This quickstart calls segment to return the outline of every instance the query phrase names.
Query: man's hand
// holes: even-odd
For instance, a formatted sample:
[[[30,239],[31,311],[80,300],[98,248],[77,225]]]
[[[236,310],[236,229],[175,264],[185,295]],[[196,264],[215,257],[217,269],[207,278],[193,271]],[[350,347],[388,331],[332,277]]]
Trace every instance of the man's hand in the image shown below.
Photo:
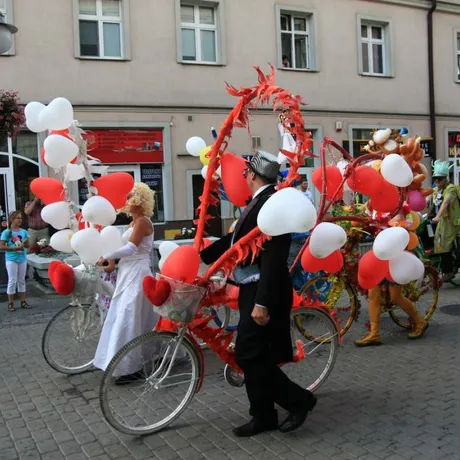
[[[263,307],[257,306],[258,305],[254,306],[254,307],[251,315],[253,319],[257,324],[261,326],[265,326],[268,322],[270,318],[268,314],[268,309]]]
[[[98,261],[97,260],[97,265],[100,266],[105,266],[103,265],[107,264],[106,258],[105,260],[103,257],[100,257]]]
[[[440,219],[437,215],[436,218],[435,216],[432,220],[432,223],[437,224],[439,223]]]

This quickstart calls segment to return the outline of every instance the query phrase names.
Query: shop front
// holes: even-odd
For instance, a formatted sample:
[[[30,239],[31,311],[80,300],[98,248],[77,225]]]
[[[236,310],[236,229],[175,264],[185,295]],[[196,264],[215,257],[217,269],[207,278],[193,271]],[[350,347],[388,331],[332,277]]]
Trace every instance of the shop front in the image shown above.
[[[93,123],[87,126],[83,123],[87,144],[88,154],[108,167],[108,174],[119,172],[125,172],[133,176],[135,181],[146,183],[155,193],[155,206],[152,222],[157,225],[162,225],[172,219],[172,193],[171,160],[169,137],[169,128],[160,123],[145,123],[133,125],[126,123],[119,123],[108,126],[104,123]],[[88,192],[85,180],[81,180],[74,184],[73,197],[76,203],[81,206],[87,199]],[[131,220],[129,216],[119,213],[115,225],[122,227],[128,226]]]

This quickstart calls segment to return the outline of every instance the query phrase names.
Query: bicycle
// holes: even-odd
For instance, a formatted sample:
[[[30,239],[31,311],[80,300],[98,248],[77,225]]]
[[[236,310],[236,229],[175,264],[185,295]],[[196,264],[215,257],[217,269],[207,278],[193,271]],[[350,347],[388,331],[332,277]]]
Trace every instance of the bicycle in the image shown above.
[[[224,282],[221,276],[212,276],[206,288],[167,279],[172,287],[170,299],[156,311],[163,317],[156,329],[133,340],[119,350],[106,369],[101,382],[99,395],[102,412],[110,425],[121,432],[135,436],[150,434],[165,428],[175,421],[187,407],[202,386],[204,375],[204,355],[194,336],[209,344],[209,348],[225,362],[224,377],[231,386],[241,387],[245,380],[234,360],[234,336],[236,332],[210,326],[213,316],[204,315],[202,308],[216,303],[215,285],[221,286]],[[283,368],[290,377],[298,381],[301,373],[303,386],[312,391],[316,391],[330,375],[338,353],[339,335],[337,326],[326,310],[320,306],[310,307],[298,296],[291,312],[291,336],[295,355],[294,362],[284,364]],[[128,385],[118,385],[116,378],[120,374],[116,369],[127,364],[139,363],[134,366],[138,379]],[[165,317],[175,322],[163,324]],[[305,372],[309,373],[308,381],[305,385]],[[157,274],[157,279],[166,278]]]
[[[94,369],[92,364],[107,311],[98,301],[99,295],[113,296],[114,288],[110,283],[104,281],[101,276],[101,269],[93,267],[84,271],[75,269],[75,288],[72,294],[72,300],[70,304],[55,315],[45,329],[42,339],[42,352],[45,360],[56,371],[66,374],[79,374]]]
[[[337,316],[340,329],[340,336],[346,334],[354,322],[358,320],[361,309],[360,295],[366,297],[368,292],[360,287],[357,280],[357,258],[372,247],[372,242],[360,250],[357,242],[351,242],[354,246],[346,260],[345,268],[337,275],[329,276],[324,274],[320,275],[306,283],[300,292],[301,295],[311,300],[320,300]],[[421,316],[427,321],[432,317],[437,307],[439,291],[441,285],[438,270],[431,263],[420,256],[421,244],[415,251],[425,265],[425,273],[422,279],[414,281],[403,287],[403,295],[413,302]],[[388,313],[394,322],[405,329],[411,329],[412,325],[407,315],[403,314],[400,308],[391,301],[389,289],[382,289],[381,304],[382,313]],[[427,300],[423,297],[427,294]]]

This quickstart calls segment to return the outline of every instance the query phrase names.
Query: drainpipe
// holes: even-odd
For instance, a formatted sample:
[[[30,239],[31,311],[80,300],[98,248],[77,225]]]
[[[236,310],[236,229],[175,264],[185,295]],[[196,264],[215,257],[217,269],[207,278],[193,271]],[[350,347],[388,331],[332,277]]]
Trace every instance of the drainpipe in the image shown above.
[[[433,159],[436,159],[437,155],[436,150],[436,116],[435,93],[434,70],[434,62],[433,39],[433,15],[437,7],[437,0],[432,0],[432,5],[428,13],[427,17],[428,39],[428,63],[429,85],[429,100],[430,122],[431,137],[433,138]]]

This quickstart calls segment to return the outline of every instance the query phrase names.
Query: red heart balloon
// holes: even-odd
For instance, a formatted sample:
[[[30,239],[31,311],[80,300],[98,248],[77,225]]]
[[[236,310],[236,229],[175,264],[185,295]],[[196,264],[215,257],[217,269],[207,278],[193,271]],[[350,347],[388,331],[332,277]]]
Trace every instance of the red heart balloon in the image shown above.
[[[105,198],[113,205],[115,209],[122,209],[126,202],[127,196],[134,186],[134,179],[130,174],[123,172],[118,173],[112,173],[101,177],[95,180],[92,184],[98,191],[98,195]]]
[[[343,195],[343,190],[339,190],[336,195],[336,191],[340,188],[340,185],[343,179],[340,171],[337,167],[333,166],[326,166],[326,198],[330,201],[335,196],[334,201],[341,200]],[[312,177],[312,181],[315,186],[319,192],[322,192],[323,178],[323,173],[322,168],[316,168],[313,172]]]
[[[221,162],[221,172],[222,184],[229,199],[234,205],[239,207],[246,206],[252,195],[245,177],[244,176],[244,172],[247,167],[246,161],[243,158],[228,152],[223,154]]]
[[[351,176],[347,179],[348,186],[354,191],[368,196],[372,196],[378,192],[382,186],[384,181],[383,177],[372,167],[363,165],[364,166],[359,166],[353,171]]]
[[[53,178],[44,177],[40,177],[33,180],[30,185],[30,189],[35,196],[37,197],[46,205],[60,201],[65,200],[65,195],[62,183],[58,180]]]
[[[50,265],[48,271],[49,278],[52,285],[58,294],[66,296],[69,295],[73,292],[74,288],[74,273],[72,267],[62,262],[58,261],[53,261]]]
[[[185,245],[177,248],[169,255],[163,265],[161,272],[163,275],[174,280],[181,281],[189,284],[194,281],[198,274],[200,262],[200,258],[198,253],[194,247]]]
[[[160,306],[164,304],[168,299],[170,295],[171,291],[171,287],[167,280],[161,279],[157,280],[152,276],[146,276],[143,281],[143,291],[145,295],[152,304],[156,306]]]
[[[397,187],[384,180],[383,181],[379,190],[376,194],[372,195],[370,201],[370,206],[375,210],[379,212],[391,212],[395,211],[398,205],[400,200],[400,196]]]
[[[312,255],[308,246],[302,255],[301,264],[303,269],[308,272],[313,273],[320,271],[324,271],[331,274],[339,272],[343,268],[344,262],[342,254],[339,249],[335,251],[325,258],[318,258]]]
[[[365,289],[370,289],[377,286],[385,277],[389,272],[389,262],[377,258],[372,250],[362,256],[359,262],[358,271],[359,284]]]

